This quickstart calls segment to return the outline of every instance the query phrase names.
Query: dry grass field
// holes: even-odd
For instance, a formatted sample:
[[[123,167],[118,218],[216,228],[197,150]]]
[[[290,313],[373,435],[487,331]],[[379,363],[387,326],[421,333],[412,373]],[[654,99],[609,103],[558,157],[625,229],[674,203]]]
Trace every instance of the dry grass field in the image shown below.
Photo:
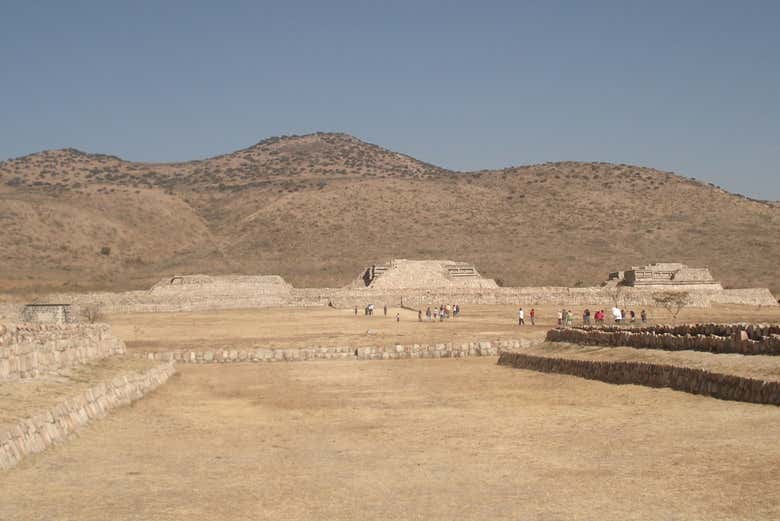
[[[179,375],[144,399],[92,425],[70,442],[29,458],[0,477],[0,519],[33,521],[176,520],[504,520],[774,520],[780,518],[780,446],[777,442],[780,408],[723,401],[666,390],[611,385],[570,377],[497,367],[494,358],[371,362],[324,362],[181,366]]]
[[[380,307],[372,317],[363,316],[362,308],[355,317],[353,310],[321,308],[269,308],[177,313],[150,313],[115,315],[106,318],[115,333],[127,343],[129,349],[143,351],[162,351],[174,349],[216,349],[220,348],[346,346],[354,347],[422,343],[436,343],[515,338],[541,339],[556,322],[556,309],[551,306],[538,307],[537,327],[516,325],[516,308],[511,306],[465,305],[459,318],[435,323],[417,322],[417,313],[402,309],[389,309],[387,318]],[[780,307],[760,308],[749,306],[715,306],[711,308],[686,308],[678,318],[678,322],[780,322]],[[664,310],[651,308],[648,313],[652,320],[669,323],[672,319]],[[400,322],[395,321],[396,312],[401,314]],[[580,314],[583,309],[575,308],[573,312]]]
[[[163,276],[179,273],[214,273],[279,274],[298,287],[341,286],[351,282],[365,266],[396,258],[445,258],[472,262],[488,277],[517,286],[597,284],[611,271],[654,261],[681,261],[693,266],[709,266],[717,279],[732,287],[761,286],[780,292],[775,260],[780,254],[780,204],[750,200],[707,184],[667,172],[625,164],[562,162],[474,172],[451,172],[342,134],[316,134],[270,139],[232,153],[200,161],[165,164],[133,163],[119,158],[67,149],[42,152],[0,163],[0,291],[35,292],[92,289],[144,289]]]

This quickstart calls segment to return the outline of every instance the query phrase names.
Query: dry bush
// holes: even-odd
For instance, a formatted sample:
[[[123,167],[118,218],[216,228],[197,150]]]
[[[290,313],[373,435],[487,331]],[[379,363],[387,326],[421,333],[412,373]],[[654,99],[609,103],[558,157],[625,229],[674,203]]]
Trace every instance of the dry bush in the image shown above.
[[[104,317],[101,306],[97,304],[92,304],[81,307],[81,315],[86,322],[93,324],[102,321]]]
[[[692,302],[689,292],[661,292],[659,293],[653,294],[653,300],[660,306],[667,310],[672,316],[676,320],[681,310]]]

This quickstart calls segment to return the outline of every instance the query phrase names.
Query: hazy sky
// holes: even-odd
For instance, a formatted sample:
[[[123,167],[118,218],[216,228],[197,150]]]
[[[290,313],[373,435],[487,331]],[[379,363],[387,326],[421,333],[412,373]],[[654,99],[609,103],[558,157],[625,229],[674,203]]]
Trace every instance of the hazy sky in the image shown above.
[[[563,160],[606,161],[650,166],[705,180],[754,197],[780,200],[780,1],[661,1],[567,2],[305,1],[30,1],[0,1],[0,160],[50,148],[73,147],[135,160],[160,161],[195,159],[233,151],[274,135],[337,130],[444,167],[466,170]]]

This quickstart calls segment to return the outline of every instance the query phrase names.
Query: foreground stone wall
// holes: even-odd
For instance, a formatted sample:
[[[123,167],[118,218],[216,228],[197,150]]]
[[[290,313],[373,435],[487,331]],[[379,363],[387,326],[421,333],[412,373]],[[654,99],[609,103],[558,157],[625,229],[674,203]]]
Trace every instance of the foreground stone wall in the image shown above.
[[[395,345],[391,346],[347,347],[311,347],[307,348],[230,350],[230,349],[203,351],[180,350],[167,352],[145,353],[135,353],[133,356],[155,360],[189,363],[271,362],[318,360],[372,360],[430,358],[457,358],[475,356],[496,356],[505,351],[532,346],[532,341],[525,339],[512,340],[474,341],[476,342]]]
[[[77,365],[81,363],[125,352],[125,344],[112,334],[108,325],[104,324],[17,324],[6,326],[0,325],[0,382],[14,379],[34,377]]]
[[[657,328],[644,328],[635,331],[631,329],[586,327],[570,328],[558,328],[548,331],[546,339],[553,342],[565,342],[586,345],[613,346],[626,346],[636,348],[657,349],[673,351],[686,350],[702,351],[716,353],[736,353],[748,355],[780,355],[780,335],[772,334],[761,336],[756,334],[757,330],[771,331],[771,325],[764,328],[750,326],[756,340],[751,339],[746,331],[738,326],[721,328],[723,332],[729,331],[731,336],[719,336],[715,334],[693,333],[674,334],[665,331],[678,329],[661,326]],[[688,326],[679,328],[682,331],[707,331],[706,326]],[[713,325],[713,330],[722,331],[717,326]]]
[[[131,403],[166,382],[175,371],[174,363],[165,363],[142,372],[117,377],[106,383],[100,383],[78,395],[67,399],[46,411],[8,426],[4,429],[0,426],[0,470],[8,469],[14,466],[27,455],[43,451],[51,445],[62,441],[85,425],[96,419],[104,416],[112,409]]]
[[[745,377],[715,373],[699,369],[641,362],[577,360],[533,355],[510,352],[503,352],[497,364],[517,368],[550,373],[566,374],[616,384],[632,384],[660,388],[669,388],[690,393],[710,396],[721,399],[763,404],[780,405],[780,382],[759,380]]]

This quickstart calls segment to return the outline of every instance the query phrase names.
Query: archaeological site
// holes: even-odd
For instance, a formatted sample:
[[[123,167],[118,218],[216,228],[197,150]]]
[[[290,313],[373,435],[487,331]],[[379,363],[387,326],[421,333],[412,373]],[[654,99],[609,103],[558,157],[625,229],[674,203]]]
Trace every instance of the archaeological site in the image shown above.
[[[780,521],[780,2],[148,2],[57,2],[3,2],[0,131],[0,521]]]

